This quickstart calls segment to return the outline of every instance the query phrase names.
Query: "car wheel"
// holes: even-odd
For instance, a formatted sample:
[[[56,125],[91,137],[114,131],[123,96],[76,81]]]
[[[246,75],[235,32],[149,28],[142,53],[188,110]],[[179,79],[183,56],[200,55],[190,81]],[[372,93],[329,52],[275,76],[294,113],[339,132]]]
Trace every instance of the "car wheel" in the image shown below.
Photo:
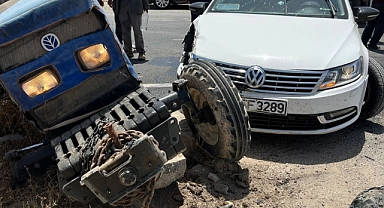
[[[158,9],[166,9],[170,6],[171,2],[171,0],[154,0],[154,6]]]
[[[384,186],[380,187],[374,187],[362,192],[358,194],[354,200],[352,202],[350,206],[350,208],[364,208],[373,207],[371,208],[378,207],[382,207],[382,200],[384,196]]]
[[[249,119],[242,100],[238,91],[229,78],[223,71],[214,64],[204,61],[194,61],[186,66],[182,72],[180,78],[188,80],[187,86],[190,97],[193,102],[193,106],[182,105],[182,109],[188,123],[195,137],[198,144],[212,156],[225,159],[229,161],[239,161],[245,153],[248,147],[250,139],[250,130]]]
[[[381,112],[383,110],[384,106],[384,70],[382,66],[374,59],[370,58],[369,60],[368,73],[369,75],[368,82],[364,98],[364,103],[360,117],[362,119],[367,119],[375,116]]]

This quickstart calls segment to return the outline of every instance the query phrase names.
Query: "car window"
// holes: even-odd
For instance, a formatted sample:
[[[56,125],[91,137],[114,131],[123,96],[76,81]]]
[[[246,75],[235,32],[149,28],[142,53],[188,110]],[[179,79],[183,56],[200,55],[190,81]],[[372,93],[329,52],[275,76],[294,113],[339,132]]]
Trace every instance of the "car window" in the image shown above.
[[[279,15],[296,16],[314,17],[331,18],[341,18],[345,19],[348,18],[347,12],[344,0],[214,0],[211,4],[208,11],[209,12],[242,13],[259,14]]]

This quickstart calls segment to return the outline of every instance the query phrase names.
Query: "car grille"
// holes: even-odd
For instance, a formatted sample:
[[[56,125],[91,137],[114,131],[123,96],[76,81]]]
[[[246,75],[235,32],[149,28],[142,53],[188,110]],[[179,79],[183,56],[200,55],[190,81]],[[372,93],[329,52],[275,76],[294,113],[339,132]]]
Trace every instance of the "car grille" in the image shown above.
[[[47,27],[40,31],[31,34],[16,40],[0,46],[0,74],[11,70],[34,60],[48,53],[41,45],[41,40],[42,36],[48,33],[54,33],[60,39],[61,45],[73,39],[98,31],[105,29],[106,25],[105,19],[101,17],[102,14],[94,9],[84,14]]]
[[[226,74],[230,77],[232,81],[235,85],[240,91],[249,91],[269,93],[294,94],[311,94],[317,91],[317,90],[327,73],[326,69],[322,71],[298,70],[284,70],[264,69],[266,74],[265,81],[263,85],[257,89],[249,88],[245,82],[245,74],[247,69],[246,67],[232,66],[224,64],[216,63],[217,65],[221,67]]]
[[[325,124],[321,124],[315,115],[289,115],[285,116],[279,115],[267,114],[248,112],[249,117],[250,119],[250,123],[252,128],[266,129],[281,130],[291,130],[300,131],[317,130],[328,129],[345,123],[355,117],[357,113],[355,113],[343,119],[330,123]]]

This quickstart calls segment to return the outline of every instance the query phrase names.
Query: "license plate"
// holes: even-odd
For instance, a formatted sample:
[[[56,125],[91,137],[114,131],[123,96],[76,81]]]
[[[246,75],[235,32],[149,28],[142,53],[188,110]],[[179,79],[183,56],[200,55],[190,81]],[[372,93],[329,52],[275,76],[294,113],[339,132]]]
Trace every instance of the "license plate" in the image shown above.
[[[287,102],[286,100],[282,100],[262,99],[256,99],[244,98],[243,100],[245,104],[247,111],[255,112],[259,112],[273,114],[286,115]]]

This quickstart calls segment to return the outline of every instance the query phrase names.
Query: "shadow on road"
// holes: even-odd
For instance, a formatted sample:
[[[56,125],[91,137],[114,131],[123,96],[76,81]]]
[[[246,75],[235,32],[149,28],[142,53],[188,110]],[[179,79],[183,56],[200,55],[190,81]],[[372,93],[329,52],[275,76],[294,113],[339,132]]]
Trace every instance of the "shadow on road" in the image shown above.
[[[383,126],[379,124],[382,119],[384,116],[384,112],[381,112],[381,113],[375,116],[375,117],[368,120],[359,121],[358,124],[362,124],[361,125],[360,129],[361,127],[365,132],[370,133],[376,135],[380,135],[384,133],[384,126]]]
[[[378,54],[384,54],[384,49],[374,50],[376,49],[370,49],[368,47],[368,50],[370,50],[370,56],[375,57],[376,56],[377,57]],[[383,65],[384,63],[380,63]],[[375,54],[372,53],[376,53],[376,55]],[[382,49],[382,46],[381,47]]]
[[[370,57],[375,59],[377,61],[383,66],[384,66],[384,57],[381,55],[384,54],[384,49],[383,45],[384,45],[383,41],[381,41],[377,44],[381,50],[373,50],[368,48],[369,55]]]
[[[365,142],[365,133],[367,132],[375,134],[380,134],[384,132],[384,127],[370,121],[359,121],[344,129],[337,132],[325,135],[307,136],[280,135],[262,134],[252,134],[251,148],[246,155],[248,157],[257,159],[277,162],[282,163],[288,163],[310,165],[332,163],[349,159],[359,154],[360,153]]]
[[[131,64],[134,65],[139,64],[143,64],[149,61],[150,60],[140,60],[132,58],[133,59],[130,59]]]

